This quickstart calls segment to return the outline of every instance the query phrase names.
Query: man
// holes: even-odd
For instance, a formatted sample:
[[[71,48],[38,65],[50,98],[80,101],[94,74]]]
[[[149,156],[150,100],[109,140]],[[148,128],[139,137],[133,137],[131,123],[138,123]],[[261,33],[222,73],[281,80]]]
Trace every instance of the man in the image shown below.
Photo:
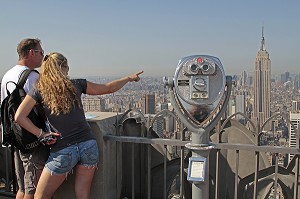
[[[22,154],[19,150],[15,149],[14,157],[15,165],[15,169],[17,178],[18,186],[18,191],[15,199],[34,199],[34,194],[38,179],[44,166],[47,154],[40,150],[34,152],[30,154]],[[33,70],[41,66],[42,60],[43,60],[44,52],[41,46],[41,41],[38,39],[33,39],[30,38],[22,40],[18,45],[17,50],[19,57],[17,65],[7,71],[3,77],[1,85],[1,101],[7,96],[6,85],[7,82],[12,81],[17,83],[19,78],[21,74],[25,69],[29,69]],[[25,92],[28,92],[33,86],[35,82],[39,76],[37,72],[31,72],[24,86]],[[15,84],[9,83],[7,85],[8,90],[11,91],[15,88]]]

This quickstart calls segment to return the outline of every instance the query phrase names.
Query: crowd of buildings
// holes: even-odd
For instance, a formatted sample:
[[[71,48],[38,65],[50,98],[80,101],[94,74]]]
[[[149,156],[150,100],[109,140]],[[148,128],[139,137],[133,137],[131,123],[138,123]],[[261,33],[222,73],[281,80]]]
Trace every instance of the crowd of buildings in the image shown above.
[[[296,147],[296,142],[295,131],[292,126],[286,119],[287,118],[298,128],[300,120],[300,74],[292,74],[285,72],[278,76],[272,76],[271,71],[271,61],[270,56],[265,47],[265,39],[262,30],[262,35],[260,48],[256,55],[256,59],[254,63],[253,71],[249,72],[243,71],[239,74],[233,76],[234,82],[234,86],[232,91],[227,113],[229,115],[239,112],[243,113],[257,125],[261,127],[264,126],[261,144],[266,145],[270,145]],[[130,109],[138,109],[144,114],[148,114],[153,115],[167,108],[172,111],[172,106],[169,101],[168,91],[163,85],[163,77],[143,77],[140,83],[130,83],[119,91],[113,94],[101,96],[90,96],[86,95],[82,97],[85,111],[124,112]],[[115,78],[90,77],[89,80],[100,83],[109,81]],[[280,164],[286,166],[293,156],[284,154]],[[242,115],[237,115],[235,118],[246,125],[246,121]],[[274,118],[265,125],[264,124],[270,117],[277,113],[283,114]],[[167,124],[162,121],[161,129]],[[270,162],[272,162],[272,153],[270,157]],[[164,134],[162,129],[159,134]]]

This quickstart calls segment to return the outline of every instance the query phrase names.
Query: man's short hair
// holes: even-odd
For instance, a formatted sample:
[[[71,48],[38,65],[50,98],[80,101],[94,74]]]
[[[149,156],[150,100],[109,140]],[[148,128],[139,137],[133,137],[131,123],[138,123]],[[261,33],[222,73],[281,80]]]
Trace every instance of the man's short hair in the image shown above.
[[[28,39],[24,39],[18,44],[17,49],[17,51],[19,56],[19,60],[24,58],[28,58],[27,57],[29,50],[34,49],[35,49],[37,45],[41,43],[42,42],[38,39],[26,38]]]

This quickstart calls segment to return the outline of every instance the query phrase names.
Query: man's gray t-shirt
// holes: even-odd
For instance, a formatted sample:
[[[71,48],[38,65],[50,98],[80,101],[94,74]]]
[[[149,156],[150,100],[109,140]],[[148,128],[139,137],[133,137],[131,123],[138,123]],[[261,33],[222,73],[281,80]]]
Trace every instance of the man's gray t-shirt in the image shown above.
[[[53,145],[51,145],[51,152],[55,152],[59,150],[74,144],[90,140],[95,138],[87,121],[86,120],[83,108],[82,109],[81,95],[82,93],[86,94],[87,82],[85,79],[75,79],[71,80],[76,90],[77,97],[80,102],[81,107],[75,106],[70,113],[66,114],[61,114],[57,116],[55,115],[51,115],[49,110],[47,106],[43,103],[42,98],[39,91],[35,87],[27,94],[35,100],[40,103],[42,103],[45,111],[46,116],[51,124],[61,135],[61,137],[58,137],[57,142]]]

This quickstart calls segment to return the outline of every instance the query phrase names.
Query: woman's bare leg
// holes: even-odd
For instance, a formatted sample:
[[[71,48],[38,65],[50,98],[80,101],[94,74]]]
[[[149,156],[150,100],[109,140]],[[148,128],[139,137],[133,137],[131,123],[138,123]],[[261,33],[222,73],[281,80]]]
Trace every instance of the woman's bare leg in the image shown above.
[[[53,174],[51,175],[50,171],[46,168],[44,168],[39,180],[36,191],[34,197],[36,199],[51,199],[52,196],[59,186],[62,184],[66,177],[66,174]]]
[[[75,194],[77,199],[89,199],[90,197],[90,191],[91,185],[96,167],[88,167],[80,165],[78,165],[76,166],[75,177]]]

